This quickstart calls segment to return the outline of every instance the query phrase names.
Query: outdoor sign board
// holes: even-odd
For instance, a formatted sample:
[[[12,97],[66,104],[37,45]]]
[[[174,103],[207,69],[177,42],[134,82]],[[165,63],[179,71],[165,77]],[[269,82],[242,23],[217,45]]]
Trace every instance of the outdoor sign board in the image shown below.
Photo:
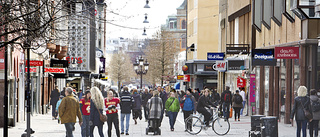
[[[5,68],[4,64],[6,63],[4,63],[5,57],[5,48],[3,47],[4,48],[0,48],[0,70]]]
[[[246,80],[244,78],[238,77],[237,80],[237,87],[245,87],[246,85]]]
[[[215,71],[213,68],[213,64],[204,64],[204,71]]]
[[[250,90],[249,88],[250,96],[249,101],[252,107],[252,112],[255,113],[255,96],[256,86],[255,88],[256,80],[256,75],[254,74],[250,74]]]
[[[184,75],[184,81],[186,82],[190,82],[190,75]]]
[[[237,54],[241,53],[244,54],[248,54],[249,52],[249,48],[247,47],[226,47],[226,54]]]
[[[47,67],[46,69],[45,67],[45,72],[53,73],[57,73],[64,74],[66,73],[66,69],[64,68],[53,68]]]
[[[43,61],[31,60],[30,61],[30,66],[43,66]],[[28,60],[26,60],[26,67],[28,64]]]
[[[177,75],[177,80],[184,80],[184,75]]]
[[[37,73],[37,68],[35,67],[30,67],[30,73]],[[28,72],[28,68],[26,66],[25,68],[25,72],[27,73]]]
[[[227,61],[216,61],[216,63],[212,66],[214,70],[222,72],[226,71],[227,65]]]
[[[278,59],[299,59],[299,47],[275,47],[275,58]]]
[[[208,51],[207,56],[207,60],[224,60],[224,55],[225,57],[224,53],[209,53]]]
[[[245,66],[244,60],[228,60],[228,70],[243,70],[244,68],[244,64]]]
[[[253,49],[252,52],[252,66],[276,66],[276,64],[277,60],[275,59],[274,58],[274,49]]]

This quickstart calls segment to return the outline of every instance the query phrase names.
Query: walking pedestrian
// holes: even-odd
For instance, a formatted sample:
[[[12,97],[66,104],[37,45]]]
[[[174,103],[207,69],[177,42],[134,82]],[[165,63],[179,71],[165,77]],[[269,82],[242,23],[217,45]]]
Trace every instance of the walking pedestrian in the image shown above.
[[[165,103],[168,97],[168,95],[166,91],[167,90],[162,89],[159,85],[157,89],[160,94],[160,98],[161,98],[163,103],[162,106],[165,106]],[[160,120],[160,125],[161,125],[163,118],[163,117],[165,110],[164,111],[165,107],[162,107],[161,115]]]
[[[313,114],[313,118],[311,122],[308,124],[310,125],[309,130],[310,137],[318,137],[318,128],[320,117],[320,99],[317,95],[317,91],[315,89],[311,89],[310,93],[311,93],[310,97],[311,103]]]
[[[90,91],[86,91],[84,97],[85,98],[80,99],[80,108],[82,115],[83,123],[81,127],[81,133],[82,137],[89,137],[90,133],[90,128],[89,124],[90,118],[90,105],[91,95]]]
[[[237,121],[237,115],[238,117],[238,121],[240,121],[240,111],[243,107],[243,99],[241,95],[239,94],[239,90],[236,90],[236,94],[234,95],[232,99],[233,105],[232,105],[235,111],[234,110],[235,114],[234,112],[235,121]]]
[[[59,107],[59,115],[61,119],[61,124],[64,124],[66,129],[66,137],[73,137],[73,133],[74,126],[76,122],[76,117],[78,117],[80,127],[82,124],[82,118],[80,110],[80,106],[78,101],[77,99],[73,97],[72,92],[73,92],[71,87],[67,87],[65,91],[65,93],[66,97],[63,98]]]
[[[135,124],[137,124],[137,119],[139,118],[141,121],[142,117],[141,110],[141,106],[142,102],[140,94],[139,95],[137,89],[133,89],[133,96],[132,94],[134,102],[132,111],[134,122],[135,120]]]
[[[174,131],[174,123],[175,125],[176,118],[180,109],[180,106],[179,101],[176,97],[176,94],[174,92],[170,92],[170,96],[167,100],[165,104],[165,108],[168,112],[169,122],[171,131]]]
[[[105,100],[105,105],[108,110],[106,111],[108,118],[107,122],[108,124],[108,137],[111,137],[112,125],[113,122],[115,128],[117,137],[120,137],[119,125],[118,112],[119,105],[120,101],[120,99],[116,97],[114,97],[114,95],[112,91],[108,91],[108,96]]]
[[[50,95],[51,100],[50,101],[50,105],[52,105],[51,110],[52,108],[52,120],[58,119],[57,118],[57,114],[58,114],[55,109],[56,107],[57,102],[59,99],[60,93],[58,89],[58,86],[55,86],[55,89],[53,89]]]
[[[83,95],[82,89],[79,89],[79,92],[77,94],[79,100],[81,100],[82,99],[84,94]]]
[[[129,135],[129,128],[130,116],[133,105],[134,100],[133,99],[133,98],[128,90],[128,87],[124,87],[122,92],[120,96],[120,100],[121,116],[120,114],[121,120],[121,134],[124,134],[124,120],[126,117],[126,134]]]
[[[226,86],[226,90],[222,92],[224,93],[221,94],[221,100],[223,107],[223,113],[225,120],[228,120],[229,118],[230,109],[230,105],[232,105],[231,103],[232,95],[230,89],[230,87],[228,86]]]
[[[179,100],[181,109],[182,109],[184,117],[184,121],[191,115],[192,115],[193,112],[196,113],[196,101],[194,97],[191,93],[191,91],[189,88],[186,92],[186,95],[182,96]],[[191,124],[190,127],[187,127],[191,129]],[[187,131],[187,129],[184,130]]]
[[[100,114],[103,114],[104,103],[104,99],[101,92],[98,87],[92,87],[90,90],[91,95],[90,106],[90,113],[89,117],[90,121],[89,123],[90,127],[90,137],[93,137],[93,132],[95,127],[97,126],[98,128],[98,132],[100,136],[100,137],[104,137],[103,130],[103,128],[104,122],[100,120]]]
[[[59,107],[61,103],[61,102],[64,97],[63,95],[60,95],[59,100],[57,102],[55,110],[56,110],[56,113],[59,114]],[[60,123],[60,116],[59,115],[57,116],[58,118],[58,123]]]
[[[204,92],[204,96],[203,94],[199,99],[199,101],[197,105],[197,111],[203,115],[204,115],[204,123],[205,123],[207,127],[209,127],[209,123],[211,115],[209,111],[206,108],[214,109],[212,108],[216,107],[213,103],[209,101],[209,96],[208,96],[210,91],[209,90],[205,90]]]
[[[310,99],[311,98],[307,97],[307,88],[304,86],[300,86],[298,89],[298,95],[294,100],[294,104],[292,109],[290,122],[292,122],[294,117],[296,118],[297,127],[297,131],[296,133],[297,137],[300,137],[301,133],[301,129],[302,131],[303,137],[306,137],[306,132],[307,124],[308,120],[305,115],[304,110],[305,109],[310,111],[311,110],[311,106]]]
[[[154,92],[153,90],[153,97],[148,101],[147,106],[149,110],[149,115],[148,119],[150,123],[150,120],[153,120],[156,124],[154,125],[159,125],[156,128],[160,127],[161,123],[160,119],[161,117],[161,112],[162,112],[164,107],[162,101],[162,100],[159,96],[159,90],[155,90]],[[157,129],[154,130],[157,131]]]
[[[199,88],[195,88],[193,94],[193,95],[195,98],[196,102],[200,101],[199,100],[200,95],[199,90]]]
[[[149,93],[147,88],[145,88],[144,93],[142,95],[142,104],[144,111],[144,115],[146,123],[148,118],[148,117],[147,113],[148,115],[147,110],[148,112],[147,106],[146,106],[148,101],[152,96],[153,95]]]
[[[242,98],[243,102],[242,100],[242,106],[244,107],[241,108],[240,115],[243,115],[243,111],[245,107],[246,101],[246,92],[244,90],[246,89],[244,87],[240,87],[240,94]]]

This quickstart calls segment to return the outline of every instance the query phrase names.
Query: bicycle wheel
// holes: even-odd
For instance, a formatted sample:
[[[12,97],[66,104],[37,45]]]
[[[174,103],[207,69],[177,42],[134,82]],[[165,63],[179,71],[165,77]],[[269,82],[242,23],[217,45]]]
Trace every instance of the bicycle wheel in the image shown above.
[[[230,128],[230,124],[228,120],[220,119],[222,118],[218,118],[214,120],[213,123],[212,128],[214,132],[218,135],[225,135],[229,132]]]
[[[193,135],[195,135],[201,132],[201,131],[203,127],[203,123],[198,117],[194,116],[192,116],[188,117],[185,121],[185,128],[187,131],[189,133]]]

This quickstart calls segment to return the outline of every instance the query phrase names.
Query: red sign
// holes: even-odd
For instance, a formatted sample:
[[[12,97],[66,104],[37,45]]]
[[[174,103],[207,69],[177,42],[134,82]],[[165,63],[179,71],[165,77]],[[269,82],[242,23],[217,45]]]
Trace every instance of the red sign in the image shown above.
[[[246,80],[240,77],[238,77],[237,80],[237,87],[245,87],[246,85]]]
[[[217,71],[222,71],[220,72],[226,71],[226,65],[227,67],[226,63],[228,62],[224,61],[215,61],[217,62],[213,65],[213,69]]]
[[[37,72],[37,68],[35,67],[30,67],[30,73],[36,73]],[[25,69],[26,74],[28,71],[27,66]]]
[[[184,80],[184,76],[182,75],[177,75],[177,80]]]
[[[30,60],[30,66],[43,66],[43,61]],[[26,67],[28,65],[28,61],[26,59]]]
[[[299,59],[299,47],[275,47],[275,59]]]
[[[184,81],[186,82],[190,82],[190,75],[184,75]]]
[[[68,57],[70,56],[66,57],[66,60],[68,60],[69,65],[72,61],[73,60],[77,61],[78,65],[79,64],[83,62],[82,59],[82,57]]]
[[[63,73],[61,74],[65,73],[65,68],[51,68],[47,67],[49,68],[45,68],[45,72],[56,73]]]

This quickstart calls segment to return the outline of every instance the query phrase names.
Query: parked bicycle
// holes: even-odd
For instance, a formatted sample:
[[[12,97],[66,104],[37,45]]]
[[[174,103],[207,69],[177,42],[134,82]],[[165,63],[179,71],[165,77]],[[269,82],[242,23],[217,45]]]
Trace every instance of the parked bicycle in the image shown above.
[[[229,121],[222,118],[220,117],[222,117],[219,113],[218,109],[215,108],[213,111],[213,115],[211,117],[209,125],[212,129],[217,135],[225,135],[229,132],[230,128],[230,124]],[[185,121],[185,127],[188,133],[192,134],[193,135],[199,134],[203,129],[206,130],[207,130],[208,127],[206,125],[203,121],[204,116],[201,114],[199,115],[193,115],[188,117]]]

